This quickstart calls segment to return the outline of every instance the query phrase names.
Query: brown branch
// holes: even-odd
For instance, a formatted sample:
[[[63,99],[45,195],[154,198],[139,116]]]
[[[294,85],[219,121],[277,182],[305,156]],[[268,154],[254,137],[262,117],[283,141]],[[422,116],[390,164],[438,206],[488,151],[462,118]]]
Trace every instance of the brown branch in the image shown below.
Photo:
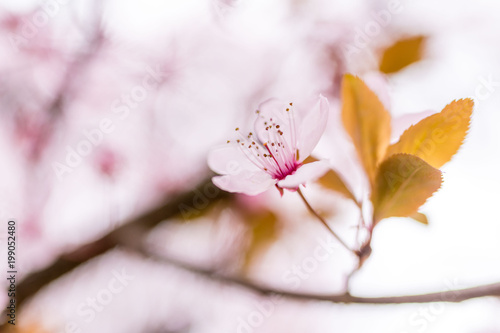
[[[208,186],[213,186],[210,180],[204,180],[195,190],[172,197],[156,207],[109,233],[97,240],[81,246],[77,249],[61,256],[50,266],[40,271],[32,273],[19,283],[17,297],[18,307],[23,304],[26,299],[33,295],[46,285],[87,261],[119,245],[139,252],[159,262],[170,264],[193,273],[218,281],[239,286],[262,295],[280,295],[290,299],[316,301],[326,301],[334,303],[389,304],[444,302],[459,302],[474,298],[490,296],[500,296],[500,282],[466,289],[453,290],[417,295],[380,297],[357,297],[349,294],[335,295],[323,295],[299,293],[276,289],[241,278],[225,275],[215,270],[198,267],[175,259],[157,255],[152,255],[143,250],[142,237],[147,231],[163,221],[180,213],[181,204],[192,208],[195,197]],[[229,194],[218,190],[215,195],[206,198],[208,202],[214,202]]]
[[[35,294],[46,285],[70,271],[85,262],[113,248],[123,242],[133,245],[134,242],[138,242],[147,231],[159,223],[180,213],[181,205],[186,205],[191,208],[197,195],[209,186],[215,188],[210,179],[206,179],[198,185],[195,190],[169,197],[163,202],[149,211],[134,219],[94,241],[83,245],[68,253],[61,255],[54,263],[40,271],[31,273],[27,276],[18,284],[17,303],[18,308],[24,303],[26,299]],[[207,205],[228,195],[224,192],[219,190],[212,195],[205,198]]]
[[[500,282],[465,289],[449,290],[438,292],[422,294],[399,296],[373,297],[361,297],[353,296],[347,293],[338,295],[324,295],[304,293],[299,293],[283,290],[271,288],[242,278],[232,276],[228,276],[214,270],[203,268],[172,258],[156,255],[140,250],[136,247],[132,250],[137,251],[151,259],[160,263],[166,263],[198,275],[217,281],[228,284],[235,285],[264,296],[277,295],[288,299],[306,301],[324,301],[334,303],[380,304],[396,304],[419,303],[447,302],[456,303],[476,298],[492,296],[496,297],[500,297]]]
[[[299,293],[277,289],[253,282],[247,279],[226,275],[216,270],[199,267],[176,259],[149,253],[143,250],[142,239],[146,232],[161,222],[180,213],[182,204],[192,208],[195,198],[208,186],[213,186],[210,180],[204,180],[195,190],[172,197],[156,207],[96,240],[92,242],[81,246],[75,250],[61,256],[50,266],[40,271],[31,273],[18,284],[17,301],[18,309],[29,297],[34,295],[45,286],[78,266],[115,247],[121,245],[140,253],[160,263],[165,263],[218,282],[238,286],[263,296],[276,295],[292,300],[309,301],[324,301],[334,303],[383,304],[423,303],[440,302],[460,302],[475,298],[491,296],[500,297],[500,282],[471,288],[416,295],[377,297],[359,297],[348,294],[334,295],[323,295],[304,293]],[[212,203],[228,195],[222,191],[219,191],[207,198],[207,202]]]

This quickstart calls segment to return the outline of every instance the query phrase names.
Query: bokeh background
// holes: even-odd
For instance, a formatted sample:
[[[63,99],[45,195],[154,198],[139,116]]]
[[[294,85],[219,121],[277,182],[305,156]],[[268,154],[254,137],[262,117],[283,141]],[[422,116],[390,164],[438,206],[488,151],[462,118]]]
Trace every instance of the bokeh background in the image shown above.
[[[207,270],[226,276],[246,279],[271,288],[320,294],[343,293],[346,274],[356,265],[353,257],[328,237],[321,225],[311,217],[296,194],[287,191],[282,199],[276,189],[255,197],[224,194],[211,185],[206,159],[209,149],[232,138],[235,126],[249,127],[259,103],[271,97],[294,101],[322,93],[329,98],[331,110],[327,130],[314,155],[329,159],[361,198],[365,196],[355,156],[340,125],[339,93],[341,76],[347,72],[362,76],[379,95],[395,119],[428,110],[437,112],[454,99],[470,97],[476,102],[471,128],[461,151],[443,168],[444,186],[420,209],[430,218],[428,227],[406,218],[386,219],[375,231],[372,256],[352,280],[352,294],[359,296],[407,295],[469,287],[500,281],[500,219],[498,214],[500,150],[500,7],[497,1],[458,1],[194,0],[178,1],[0,0],[0,216],[3,222],[13,217],[18,223],[18,251],[19,281],[39,271],[49,272],[23,284],[26,301],[18,311],[17,332],[389,332],[400,333],[427,332],[500,333],[500,300],[486,297],[458,303],[383,305],[336,304],[316,301],[276,300],[207,274]],[[320,185],[310,184],[305,191],[311,202],[346,239],[352,238],[358,218],[354,204]],[[310,261],[318,245],[328,250],[328,258],[311,266],[299,279],[292,271]],[[406,40],[393,56],[383,60],[388,49]],[[6,227],[1,232],[2,258],[6,258]],[[0,301],[5,306],[9,300],[3,291]]]

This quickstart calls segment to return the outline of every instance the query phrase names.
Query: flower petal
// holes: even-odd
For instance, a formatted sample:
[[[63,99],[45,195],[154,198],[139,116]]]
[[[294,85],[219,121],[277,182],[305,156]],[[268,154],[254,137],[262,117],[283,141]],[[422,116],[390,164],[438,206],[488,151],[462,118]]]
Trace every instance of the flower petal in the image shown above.
[[[301,105],[301,108],[305,108],[309,109],[309,113],[305,114],[300,124],[297,149],[299,149],[299,163],[309,156],[319,141],[326,127],[328,118],[329,108],[328,100],[324,96],[320,95],[319,99],[315,100],[315,105]]]
[[[259,111],[258,116],[254,124],[254,129],[258,139],[262,144],[270,141],[274,141],[270,136],[272,131],[267,130],[266,128],[273,123],[278,124],[283,132],[284,139],[290,146],[290,148],[295,147],[295,142],[292,142],[292,134],[291,127],[293,123],[292,118],[295,113],[285,111],[290,108],[290,104],[274,98],[266,101],[260,104],[258,110]],[[295,123],[300,120],[294,119]]]
[[[236,143],[231,143],[215,147],[209,152],[207,160],[210,168],[216,173],[226,175],[234,175],[240,173],[242,170],[259,171],[260,169],[250,161]]]
[[[389,84],[386,76],[378,72],[373,71],[363,75],[363,80],[370,89],[376,94],[387,110],[391,110],[391,100],[390,95]]]
[[[315,181],[326,173],[330,168],[329,164],[325,161],[315,161],[317,162],[308,163],[299,167],[295,173],[278,182],[278,186],[284,188],[295,189],[301,184],[303,184],[309,181]]]
[[[249,195],[257,195],[269,189],[276,184],[277,180],[273,179],[270,175],[262,171],[253,172],[246,170],[242,170],[238,175],[231,175],[217,176],[212,178],[213,183],[218,187],[226,191],[234,193],[243,193]]]

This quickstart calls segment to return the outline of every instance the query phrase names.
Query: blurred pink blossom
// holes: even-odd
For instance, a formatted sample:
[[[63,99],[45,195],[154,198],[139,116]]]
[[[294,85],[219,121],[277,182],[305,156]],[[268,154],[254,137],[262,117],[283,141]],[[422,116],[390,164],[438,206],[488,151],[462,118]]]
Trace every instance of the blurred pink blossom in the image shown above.
[[[104,148],[106,149],[101,150],[98,155],[96,159],[97,168],[100,173],[112,179],[116,174],[123,163],[121,157],[114,151],[108,148]]]

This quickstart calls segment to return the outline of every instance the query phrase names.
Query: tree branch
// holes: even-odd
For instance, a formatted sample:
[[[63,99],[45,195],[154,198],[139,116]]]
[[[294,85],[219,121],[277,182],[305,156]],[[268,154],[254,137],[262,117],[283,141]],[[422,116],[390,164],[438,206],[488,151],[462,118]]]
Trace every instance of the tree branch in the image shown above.
[[[196,266],[180,261],[176,259],[149,253],[143,250],[139,250],[135,247],[133,250],[157,262],[169,264],[179,268],[215,281],[235,285],[264,296],[276,295],[295,300],[308,301],[324,301],[334,303],[380,304],[396,304],[419,303],[447,302],[456,303],[476,298],[492,296],[496,297],[500,297],[500,282],[465,289],[449,290],[438,292],[423,294],[399,296],[373,297],[361,297],[353,296],[347,293],[339,295],[324,295],[304,293],[297,293],[284,290],[275,289],[241,278],[222,274],[217,271]]]
[[[346,250],[356,255],[358,255],[358,253],[350,248],[345,242],[328,224],[322,216],[317,213],[307,200],[299,187],[297,190],[297,192],[303,201],[309,211],[310,212],[316,217],[337,240]]]
[[[18,309],[24,303],[26,299],[35,294],[43,287],[58,278],[85,262],[113,248],[123,242],[132,245],[132,243],[142,240],[142,236],[150,229],[159,223],[180,213],[180,205],[192,206],[196,195],[202,191],[208,186],[213,186],[210,178],[201,182],[195,190],[169,197],[162,203],[143,214],[94,241],[83,245],[72,251],[62,255],[51,265],[37,272],[34,272],[25,277],[18,285],[18,291],[16,292]],[[226,192],[218,190],[216,193],[206,198],[207,203],[212,203],[228,195]]]
[[[322,301],[334,303],[385,304],[448,302],[456,303],[475,298],[492,296],[500,297],[500,282],[470,288],[415,295],[379,297],[363,297],[353,296],[347,293],[339,295],[325,295],[305,293],[298,293],[285,290],[276,289],[239,277],[225,275],[219,271],[196,266],[176,259],[158,255],[145,251],[142,242],[143,236],[149,230],[161,222],[180,213],[182,205],[192,206],[197,195],[209,186],[213,186],[210,179],[204,181],[194,190],[171,197],[156,207],[96,240],[84,245],[69,253],[61,255],[53,264],[40,271],[31,273],[18,284],[17,301],[18,308],[31,296],[35,294],[46,285],[87,261],[117,246],[121,245],[153,260],[159,263],[165,263],[218,282],[238,286],[263,296],[276,295],[292,300],[309,301]],[[218,191],[207,200],[212,203],[227,196],[226,192]]]

